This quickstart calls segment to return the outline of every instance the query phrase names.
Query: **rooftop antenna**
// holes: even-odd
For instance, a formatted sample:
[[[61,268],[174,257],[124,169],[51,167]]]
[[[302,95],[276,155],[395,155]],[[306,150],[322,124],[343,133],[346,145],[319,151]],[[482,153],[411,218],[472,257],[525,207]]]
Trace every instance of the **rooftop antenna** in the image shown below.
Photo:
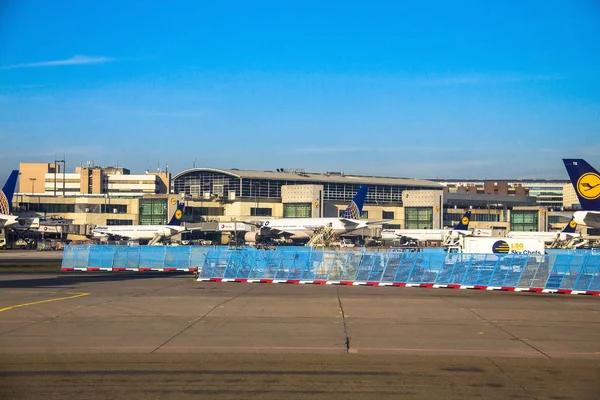
[[[193,164],[193,168],[196,168],[196,157],[194,157]]]

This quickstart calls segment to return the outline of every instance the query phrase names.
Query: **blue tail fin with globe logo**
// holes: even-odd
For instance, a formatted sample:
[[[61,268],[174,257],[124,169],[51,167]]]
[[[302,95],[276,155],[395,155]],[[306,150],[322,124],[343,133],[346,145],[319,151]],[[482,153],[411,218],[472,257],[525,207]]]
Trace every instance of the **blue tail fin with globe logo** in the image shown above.
[[[359,220],[361,215],[362,215],[362,211],[368,189],[368,185],[362,185],[356,194],[351,202],[346,209],[340,217],[355,220]]]
[[[12,200],[16,187],[19,171],[14,169],[9,176],[0,193],[0,214],[10,214],[12,207]]]

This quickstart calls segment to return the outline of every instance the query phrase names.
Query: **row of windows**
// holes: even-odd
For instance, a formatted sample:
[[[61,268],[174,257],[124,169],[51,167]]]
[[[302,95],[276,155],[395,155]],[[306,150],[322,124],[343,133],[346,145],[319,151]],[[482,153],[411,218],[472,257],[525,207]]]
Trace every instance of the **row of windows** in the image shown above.
[[[43,213],[75,213],[75,204],[61,204],[39,203],[22,203],[21,207],[27,210],[32,211]]]
[[[233,191],[237,197],[281,199],[281,185],[301,185],[314,184],[323,185],[324,189],[323,195],[325,201],[338,201],[349,202],[359,189],[360,184],[346,183],[327,183],[315,181],[301,181],[269,179],[236,178],[223,173],[207,171],[197,171],[188,173],[173,180],[173,193],[184,193],[199,197],[206,193],[226,197]],[[402,191],[409,189],[415,190],[424,189],[432,189],[428,187],[400,185],[370,185],[366,200],[366,204],[402,204]]]
[[[106,225],[114,226],[115,225],[133,225],[133,221],[131,220],[121,220],[111,219],[107,219],[106,221]]]
[[[500,214],[476,214],[472,213],[471,216],[471,221],[482,222],[500,222]],[[443,218],[444,222],[444,226],[450,226],[454,225],[460,221],[464,214],[463,212],[458,213],[450,212],[444,212]]]
[[[184,215],[191,216],[224,216],[224,209],[220,207],[184,207]]]
[[[251,216],[272,216],[272,208],[251,208]]]
[[[312,207],[311,203],[286,203],[283,210],[284,214],[284,218],[310,218],[312,215]]]

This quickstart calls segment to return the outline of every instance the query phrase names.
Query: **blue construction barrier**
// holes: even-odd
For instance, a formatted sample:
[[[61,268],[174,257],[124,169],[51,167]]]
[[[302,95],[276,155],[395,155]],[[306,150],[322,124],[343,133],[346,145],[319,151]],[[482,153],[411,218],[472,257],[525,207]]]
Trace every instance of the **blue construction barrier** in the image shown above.
[[[280,247],[273,250],[260,250],[252,248],[235,249],[222,246],[209,247],[199,246],[132,246],[77,245],[65,247],[62,265],[62,270],[109,271],[188,271],[197,273],[198,280],[254,282],[268,282],[383,285],[470,288],[600,294],[600,254],[590,252],[558,253],[547,255],[450,254],[442,252],[409,252],[321,251],[306,247]]]

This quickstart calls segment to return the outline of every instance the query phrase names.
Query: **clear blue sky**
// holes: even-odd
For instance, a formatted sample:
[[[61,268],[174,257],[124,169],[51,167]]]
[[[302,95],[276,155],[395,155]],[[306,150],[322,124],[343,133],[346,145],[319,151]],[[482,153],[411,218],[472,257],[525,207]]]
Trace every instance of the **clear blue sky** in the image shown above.
[[[283,168],[428,178],[567,178],[561,157],[583,157],[600,169],[600,2],[593,0],[362,2],[263,1],[217,2],[6,0],[0,4],[0,178],[23,161],[49,161],[66,156],[68,171],[88,159],[99,165],[122,165],[138,173],[167,164],[173,173],[195,166],[269,170]]]

